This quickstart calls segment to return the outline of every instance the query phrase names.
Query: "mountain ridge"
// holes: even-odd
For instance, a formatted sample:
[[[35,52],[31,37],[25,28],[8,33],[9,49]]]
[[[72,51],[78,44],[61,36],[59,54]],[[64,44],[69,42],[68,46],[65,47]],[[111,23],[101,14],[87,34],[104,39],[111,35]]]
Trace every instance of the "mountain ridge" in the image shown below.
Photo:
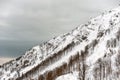
[[[53,80],[59,76],[65,74],[69,73],[75,70],[79,72],[79,79],[82,80],[104,80],[104,79],[108,80],[112,79],[113,80],[119,80],[119,53],[119,45],[120,35],[119,37],[120,31],[120,7],[117,8],[109,11],[97,17],[92,19],[85,24],[81,25],[69,33],[54,38],[45,43],[42,44],[34,47],[30,50],[25,53],[26,54],[8,63],[4,64],[0,67],[0,79],[3,80],[13,79],[13,80],[17,79],[18,80],[32,80],[30,79],[39,80]],[[58,72],[60,68],[61,72]],[[65,68],[66,70],[62,69]],[[116,64],[117,61],[117,66]],[[106,72],[103,71],[105,70]],[[108,70],[109,72],[106,71]],[[54,74],[57,73],[59,74]]]

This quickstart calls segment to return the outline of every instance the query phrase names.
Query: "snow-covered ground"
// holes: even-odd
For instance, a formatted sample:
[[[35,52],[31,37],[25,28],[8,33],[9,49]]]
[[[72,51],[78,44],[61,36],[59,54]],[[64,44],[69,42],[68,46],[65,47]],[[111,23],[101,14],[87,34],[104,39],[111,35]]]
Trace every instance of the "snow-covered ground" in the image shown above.
[[[56,80],[79,80],[78,76],[79,78],[78,72],[73,72],[71,73],[67,73],[69,74],[62,75],[55,79]]]

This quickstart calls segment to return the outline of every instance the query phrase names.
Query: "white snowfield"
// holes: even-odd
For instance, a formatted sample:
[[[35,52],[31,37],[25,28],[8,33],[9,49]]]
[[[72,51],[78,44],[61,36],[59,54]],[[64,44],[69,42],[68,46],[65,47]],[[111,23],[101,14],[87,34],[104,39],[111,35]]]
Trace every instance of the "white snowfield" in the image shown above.
[[[60,76],[56,79],[54,80],[79,80],[78,76],[78,72],[74,72]]]
[[[34,47],[30,50],[20,57],[2,65],[1,67],[0,65],[0,80],[10,80],[8,79],[14,80],[21,76],[25,74],[32,69],[40,64],[49,57],[52,56],[62,50],[68,45],[72,43],[73,42],[78,44],[73,47],[74,48],[67,52],[65,52],[65,54],[61,59],[46,67],[38,73],[33,74],[33,78],[36,80],[38,79],[38,75],[43,74],[47,71],[52,70],[61,65],[65,62],[68,62],[70,57],[77,54],[78,51],[81,56],[81,51],[84,51],[86,46],[91,44],[94,40],[98,41],[97,45],[94,47],[89,47],[89,49],[88,53],[84,62],[88,67],[85,73],[86,74],[85,79],[86,80],[120,80],[120,75],[116,77],[115,75],[120,73],[120,66],[118,60],[119,62],[120,48],[120,7],[117,8],[112,10],[105,13],[97,17],[92,19],[85,24],[80,26],[73,30],[69,33],[56,37],[40,45]],[[98,64],[101,60],[105,62],[106,61],[110,61],[110,65],[109,63],[112,73],[108,75],[103,75],[106,74],[108,73],[106,72],[103,74],[101,74],[101,77],[96,79],[95,77],[95,73],[93,71],[100,65]],[[76,72],[72,72],[74,73],[69,73],[58,77],[56,80],[78,80],[78,76]],[[103,69],[106,71],[107,69],[108,68]],[[103,72],[102,69],[101,72]]]

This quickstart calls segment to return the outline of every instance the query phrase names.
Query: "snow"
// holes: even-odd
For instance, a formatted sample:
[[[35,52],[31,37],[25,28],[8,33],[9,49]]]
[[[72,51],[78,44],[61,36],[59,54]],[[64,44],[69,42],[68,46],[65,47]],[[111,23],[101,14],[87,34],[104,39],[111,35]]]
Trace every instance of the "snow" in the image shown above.
[[[82,43],[81,44],[81,45],[76,46],[73,50],[67,53],[68,54],[64,56],[58,61],[57,61],[53,64],[52,64],[42,71],[39,73],[41,74],[45,73],[47,71],[52,70],[61,65],[65,62],[68,63],[70,57],[78,53],[76,52],[79,51],[84,50],[84,48],[86,45],[86,43],[84,42]]]
[[[93,54],[89,56],[86,61],[87,65],[91,65],[95,63],[98,59],[102,58],[107,52],[108,54],[106,47],[105,43],[106,44],[107,44],[107,40],[114,39],[115,37],[115,32],[116,34],[119,29],[120,24],[119,24],[116,26],[113,27],[117,27],[112,29],[110,34],[105,35],[104,38],[101,39],[99,43],[95,48],[93,53],[91,53]]]
[[[60,76],[56,79],[54,80],[79,80],[78,77],[78,72],[74,72]]]

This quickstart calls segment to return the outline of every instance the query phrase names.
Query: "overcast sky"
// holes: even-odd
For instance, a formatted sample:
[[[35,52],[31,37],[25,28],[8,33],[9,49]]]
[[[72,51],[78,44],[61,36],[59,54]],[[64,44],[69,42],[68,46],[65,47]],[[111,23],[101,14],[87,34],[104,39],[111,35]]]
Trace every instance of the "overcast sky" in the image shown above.
[[[59,35],[70,31],[80,24],[87,22],[91,17],[94,17],[101,14],[101,13],[116,7],[118,7],[119,1],[120,0],[0,0],[0,56],[3,57],[17,57],[25,53],[25,51],[29,49],[38,44],[40,44],[54,37]]]

